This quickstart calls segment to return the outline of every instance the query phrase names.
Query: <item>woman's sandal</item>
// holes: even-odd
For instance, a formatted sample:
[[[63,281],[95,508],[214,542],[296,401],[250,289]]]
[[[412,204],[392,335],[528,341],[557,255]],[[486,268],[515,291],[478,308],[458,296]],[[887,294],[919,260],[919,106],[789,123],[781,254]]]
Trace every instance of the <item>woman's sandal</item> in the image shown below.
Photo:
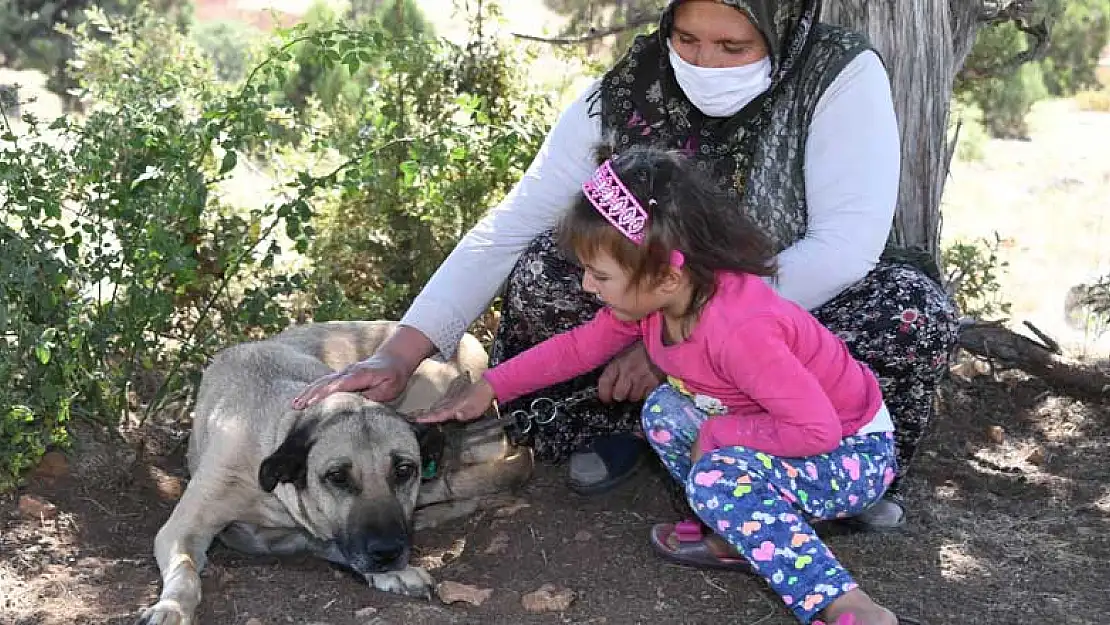
[[[658,524],[653,526],[651,532],[651,543],[656,553],[666,560],[679,564],[701,568],[707,568],[753,572],[750,563],[741,556],[717,556],[707,543],[703,525],[695,520],[685,520],[675,524]],[[673,538],[673,547],[669,543]]]

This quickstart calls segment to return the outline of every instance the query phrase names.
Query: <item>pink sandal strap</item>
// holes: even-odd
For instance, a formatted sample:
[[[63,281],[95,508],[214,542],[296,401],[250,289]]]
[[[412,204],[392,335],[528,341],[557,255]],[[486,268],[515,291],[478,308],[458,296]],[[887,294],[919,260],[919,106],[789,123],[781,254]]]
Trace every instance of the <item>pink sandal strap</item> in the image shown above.
[[[673,533],[677,541],[685,543],[698,542],[703,539],[703,527],[697,520],[688,519],[679,522],[674,525]]]

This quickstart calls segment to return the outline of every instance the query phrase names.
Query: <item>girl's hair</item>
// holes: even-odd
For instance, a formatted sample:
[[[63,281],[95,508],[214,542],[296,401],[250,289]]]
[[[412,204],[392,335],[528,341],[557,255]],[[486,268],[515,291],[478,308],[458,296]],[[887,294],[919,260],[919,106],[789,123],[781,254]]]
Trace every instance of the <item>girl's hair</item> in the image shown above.
[[[694,288],[691,312],[696,313],[714,295],[716,271],[742,272],[759,276],[774,276],[776,271],[774,246],[722,190],[697,170],[695,162],[677,152],[645,147],[633,147],[609,160],[613,171],[648,214],[642,244],[635,243],[608,221],[581,192],[570,211],[563,217],[558,228],[558,242],[565,252],[587,263],[603,250],[628,272],[634,285],[652,284],[662,278],[671,265],[673,251],[680,251]],[[606,148],[598,148],[598,159],[604,163]]]

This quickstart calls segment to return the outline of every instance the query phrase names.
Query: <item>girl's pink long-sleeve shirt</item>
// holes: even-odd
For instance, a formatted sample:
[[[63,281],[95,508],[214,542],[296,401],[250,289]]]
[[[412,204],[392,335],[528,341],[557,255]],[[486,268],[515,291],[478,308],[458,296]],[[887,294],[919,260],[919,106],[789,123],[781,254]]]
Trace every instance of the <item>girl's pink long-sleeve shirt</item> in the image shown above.
[[[743,446],[781,457],[802,457],[828,452],[872,422],[883,405],[880,387],[872,371],[852,357],[843,341],[801,307],[777,295],[762,279],[750,275],[722,272],[717,275],[717,291],[703,309],[690,338],[678,344],[664,344],[665,321],[661,311],[634,322],[619,320],[605,307],[590,322],[548,340],[487,371],[485,377],[502,403],[572,378],[601,366],[641,338],[652,361],[709,416],[700,433],[703,451],[730,446]]]

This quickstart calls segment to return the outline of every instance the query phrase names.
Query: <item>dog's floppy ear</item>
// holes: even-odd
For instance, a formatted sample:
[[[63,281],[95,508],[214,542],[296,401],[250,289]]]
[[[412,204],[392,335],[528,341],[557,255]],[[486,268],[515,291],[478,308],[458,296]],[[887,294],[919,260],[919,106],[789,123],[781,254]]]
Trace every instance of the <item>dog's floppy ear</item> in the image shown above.
[[[298,426],[288,435],[279,448],[261,463],[258,474],[259,484],[265,492],[272,492],[279,483],[292,483],[299,490],[307,487],[307,456],[314,442],[311,435],[315,423],[306,423]]]
[[[417,439],[420,451],[423,480],[432,479],[438,474],[443,457],[446,441],[443,424],[427,424],[410,421],[410,425]],[[465,391],[470,387],[471,381],[469,373],[463,372],[451,381],[441,398],[427,410],[418,410],[402,416],[411,419],[438,408]]]

